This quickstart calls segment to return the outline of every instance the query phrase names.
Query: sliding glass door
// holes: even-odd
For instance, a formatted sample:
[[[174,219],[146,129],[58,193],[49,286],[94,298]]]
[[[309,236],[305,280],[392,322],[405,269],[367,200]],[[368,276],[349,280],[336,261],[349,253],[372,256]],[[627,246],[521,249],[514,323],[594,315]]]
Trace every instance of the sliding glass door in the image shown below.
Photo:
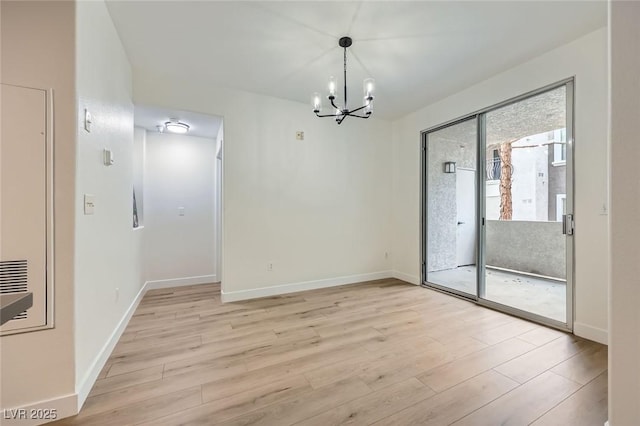
[[[479,296],[489,301],[564,323],[567,317],[567,224],[568,205],[567,200],[570,177],[567,172],[567,131],[570,127],[567,122],[567,86],[559,87],[485,113],[484,138],[488,162],[485,170],[498,171],[497,176],[486,173],[484,197],[484,216],[486,220],[484,246],[485,259],[484,290]]]
[[[456,122],[425,131],[423,135],[423,281],[425,285],[474,300],[482,304],[554,326],[571,329],[572,317],[573,154],[573,81],[569,80],[484,110]]]
[[[427,281],[433,285],[465,296],[475,296],[477,292],[477,189],[477,119],[473,117],[427,133],[424,140],[426,152],[425,183],[429,195],[426,200],[427,231],[425,249],[426,259],[425,270]]]

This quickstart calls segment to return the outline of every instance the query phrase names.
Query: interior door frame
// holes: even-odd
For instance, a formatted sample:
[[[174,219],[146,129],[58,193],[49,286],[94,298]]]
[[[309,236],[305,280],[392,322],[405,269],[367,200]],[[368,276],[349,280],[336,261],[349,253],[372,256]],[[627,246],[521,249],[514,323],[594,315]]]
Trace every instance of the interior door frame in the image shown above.
[[[537,95],[566,86],[566,123],[567,127],[566,142],[566,213],[575,216],[574,205],[574,179],[575,175],[574,158],[574,118],[575,77],[573,76],[562,80],[506,100],[455,119],[420,131],[421,149],[421,164],[420,233],[421,285],[439,291],[445,292],[474,302],[480,305],[565,331],[573,332],[574,318],[575,293],[574,289],[575,263],[574,234],[567,235],[565,248],[566,266],[566,323],[537,314],[495,302],[486,299],[485,258],[486,229],[485,224],[485,188],[486,171],[484,165],[486,161],[486,117],[487,113]],[[475,296],[439,285],[427,282],[427,272],[428,196],[428,134],[475,118],[477,122],[477,161],[476,182],[477,230],[476,265],[477,275],[476,279],[477,291]]]
[[[476,219],[474,225],[474,251],[475,255],[474,264],[477,263],[478,258],[477,253],[477,243],[479,228],[478,229],[477,212],[478,211],[477,204],[477,200],[475,200],[477,192],[477,180],[479,176],[479,173],[477,169],[474,169],[462,167],[456,167],[456,204],[458,200],[458,189],[457,185],[460,171],[467,172],[473,172],[474,184],[473,186],[474,190],[474,219]],[[463,266],[467,266],[459,264],[459,258],[458,260],[458,267]],[[460,247],[456,247],[457,251]],[[458,230],[456,228],[456,233]]]

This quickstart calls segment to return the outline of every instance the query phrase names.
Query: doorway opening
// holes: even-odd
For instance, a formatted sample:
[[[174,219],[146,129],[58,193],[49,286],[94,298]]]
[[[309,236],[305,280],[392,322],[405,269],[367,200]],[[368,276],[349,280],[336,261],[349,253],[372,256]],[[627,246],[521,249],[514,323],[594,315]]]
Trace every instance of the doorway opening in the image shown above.
[[[134,153],[134,227],[141,236],[144,281],[165,286],[176,286],[221,282],[222,184],[223,150],[223,117],[185,111],[147,106],[135,106]],[[172,132],[172,125],[179,133]]]

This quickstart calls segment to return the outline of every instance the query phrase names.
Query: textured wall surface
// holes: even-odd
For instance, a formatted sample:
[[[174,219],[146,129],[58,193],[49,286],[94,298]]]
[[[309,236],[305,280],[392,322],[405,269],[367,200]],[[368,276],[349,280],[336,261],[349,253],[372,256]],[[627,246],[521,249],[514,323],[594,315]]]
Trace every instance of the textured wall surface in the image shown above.
[[[566,278],[566,264],[565,257],[566,237],[562,232],[562,222],[522,221],[495,221],[489,220],[486,224],[486,261],[487,265],[564,279]]]
[[[444,163],[448,161],[456,161],[456,167],[474,169],[476,164],[476,120],[471,120],[428,134],[428,165],[427,169],[428,179],[428,201],[428,235],[427,242],[428,264],[428,271],[436,271],[458,267],[457,262],[456,234],[457,226],[456,185],[456,174],[444,173]]]

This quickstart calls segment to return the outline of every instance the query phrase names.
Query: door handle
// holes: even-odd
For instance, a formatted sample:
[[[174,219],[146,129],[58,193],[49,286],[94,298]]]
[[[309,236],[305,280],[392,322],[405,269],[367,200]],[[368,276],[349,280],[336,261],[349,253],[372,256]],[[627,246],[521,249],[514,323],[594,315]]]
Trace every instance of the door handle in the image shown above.
[[[573,214],[565,214],[562,221],[563,225],[563,234],[568,235],[573,235],[574,233],[574,225]]]
[[[465,222],[459,221],[458,220],[457,225],[465,224]]]

